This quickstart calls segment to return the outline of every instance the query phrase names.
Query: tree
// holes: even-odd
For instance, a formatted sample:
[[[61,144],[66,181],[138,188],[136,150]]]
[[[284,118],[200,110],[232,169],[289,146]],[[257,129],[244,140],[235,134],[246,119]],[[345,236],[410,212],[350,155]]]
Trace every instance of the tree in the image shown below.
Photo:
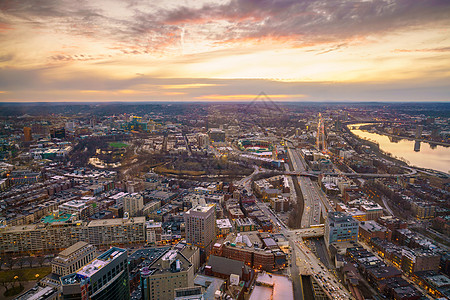
[[[12,269],[13,265],[14,267],[15,262],[13,258],[9,255],[5,255],[3,258],[3,262],[5,266],[9,269]]]

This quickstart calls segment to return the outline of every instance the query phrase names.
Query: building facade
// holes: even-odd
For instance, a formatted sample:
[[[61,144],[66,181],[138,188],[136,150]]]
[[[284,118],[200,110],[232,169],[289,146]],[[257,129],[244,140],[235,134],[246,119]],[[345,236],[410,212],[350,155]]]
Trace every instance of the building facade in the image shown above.
[[[65,250],[59,253],[57,257],[54,258],[51,264],[52,268],[52,273],[61,276],[65,276],[75,272],[77,270],[88,263],[93,260],[96,252],[96,247],[85,242],[78,242]]]
[[[122,198],[123,204],[124,213],[127,212],[129,213],[129,216],[134,216],[138,215],[138,213],[142,211],[143,207],[143,196],[137,193],[133,193],[128,195],[127,195]]]
[[[175,298],[175,290],[194,286],[194,271],[193,264],[180,252],[172,249],[167,251],[167,252],[149,266],[141,269],[141,294],[143,300],[171,300]]]
[[[100,255],[94,260],[80,269],[75,273],[61,277],[62,291],[62,299],[89,299],[93,300],[130,299],[130,294],[127,257],[127,250],[113,247]]]
[[[191,209],[185,213],[185,221],[186,239],[187,243],[189,243],[206,250],[210,250],[215,239],[216,233],[216,225],[215,208],[215,204],[208,204],[206,205],[199,205]]]
[[[82,221],[74,223],[57,222],[49,224],[37,224],[21,226],[8,226],[0,229],[0,253],[9,253],[14,252],[18,253],[62,250],[67,248],[79,241],[83,241],[93,245],[102,247],[142,245],[146,243],[145,221],[145,217],[136,217],[134,218],[120,218],[100,220],[96,220],[89,222]]]
[[[342,242],[357,241],[358,237],[359,222],[350,216],[342,212],[329,212],[325,224],[324,233],[324,237],[327,248],[332,243],[338,242]]]

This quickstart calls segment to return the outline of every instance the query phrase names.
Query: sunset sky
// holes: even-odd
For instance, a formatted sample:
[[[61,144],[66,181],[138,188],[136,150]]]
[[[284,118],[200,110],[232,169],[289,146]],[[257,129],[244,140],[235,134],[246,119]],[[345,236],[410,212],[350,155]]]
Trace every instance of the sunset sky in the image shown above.
[[[43,101],[232,101],[251,100],[262,91],[274,100],[289,101],[450,101],[450,0],[378,0],[356,1],[312,0],[214,0],[210,1],[162,0],[157,1],[123,0],[80,1],[52,0],[0,0],[0,102]]]

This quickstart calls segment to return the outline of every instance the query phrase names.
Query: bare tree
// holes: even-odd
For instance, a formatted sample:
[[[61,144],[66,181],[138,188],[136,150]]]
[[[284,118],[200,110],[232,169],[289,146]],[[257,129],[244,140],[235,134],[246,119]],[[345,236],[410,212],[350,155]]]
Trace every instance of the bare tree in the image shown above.
[[[14,267],[15,262],[13,258],[11,256],[7,255],[5,256],[3,256],[3,262],[5,266],[9,269],[12,269],[13,265]]]

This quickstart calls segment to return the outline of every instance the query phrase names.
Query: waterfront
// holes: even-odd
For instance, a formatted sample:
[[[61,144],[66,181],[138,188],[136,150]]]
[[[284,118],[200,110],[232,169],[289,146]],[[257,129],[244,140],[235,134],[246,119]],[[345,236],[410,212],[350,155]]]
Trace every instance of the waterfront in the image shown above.
[[[446,147],[438,145],[431,147],[430,143],[422,142],[420,144],[420,151],[415,151],[419,147],[414,140],[401,139],[395,142],[391,141],[392,139],[388,136],[361,130],[359,128],[362,124],[348,125],[351,132],[360,138],[372,141],[378,144],[381,150],[392,155],[394,157],[407,161],[411,166],[415,166],[423,168],[432,169],[444,172],[449,174],[450,168],[450,147]]]

